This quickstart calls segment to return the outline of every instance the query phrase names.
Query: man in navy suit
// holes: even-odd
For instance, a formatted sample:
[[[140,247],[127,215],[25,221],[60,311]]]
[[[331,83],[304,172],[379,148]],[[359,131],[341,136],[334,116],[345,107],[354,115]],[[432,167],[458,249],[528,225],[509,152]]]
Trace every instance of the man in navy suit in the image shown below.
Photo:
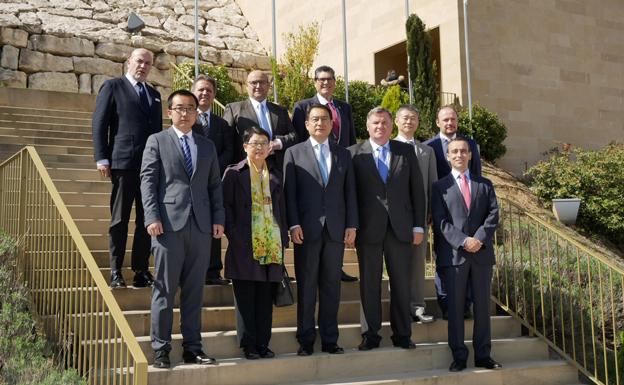
[[[454,358],[449,371],[460,371],[466,368],[468,350],[464,342],[464,304],[469,287],[472,292],[474,307],[473,343],[475,366],[490,369],[502,368],[500,364],[491,358],[491,331],[489,309],[492,269],[495,262],[493,238],[499,219],[497,202],[493,186],[489,180],[477,175],[472,174],[468,167],[472,155],[468,140],[459,136],[447,144],[447,156],[452,168],[452,172],[433,184],[431,206],[433,219],[434,241],[437,268],[442,270],[448,295],[448,328],[449,344]]]
[[[298,354],[304,356],[312,354],[316,336],[315,325],[315,313],[317,294],[319,301],[318,322],[323,351],[332,354],[345,353],[338,343],[338,311],[340,300],[341,270],[345,244],[353,248],[358,224],[357,201],[353,168],[349,151],[328,140],[331,130],[331,110],[325,105],[313,104],[308,107],[306,126],[310,135],[309,139],[288,149],[285,154],[284,175],[284,187],[286,196],[288,225],[294,245],[296,278],[298,290],[297,311],[297,338],[300,345]]]
[[[304,142],[309,136],[305,122],[307,109],[314,104],[321,104],[330,107],[332,121],[329,139],[331,142],[336,143],[345,148],[356,144],[356,133],[353,120],[351,105],[343,101],[334,98],[333,95],[336,85],[335,72],[331,67],[324,65],[315,69],[315,87],[318,93],[311,98],[301,100],[295,104],[293,112],[292,120],[299,142]],[[341,274],[341,280],[347,282],[352,282],[357,281],[357,278],[347,274],[343,270]]]
[[[441,107],[438,111],[436,119],[436,124],[440,130],[438,135],[437,135],[423,143],[433,148],[435,154],[437,167],[438,179],[443,178],[451,172],[450,162],[447,159],[447,146],[450,141],[457,137],[458,123],[458,117],[454,107],[449,105]],[[436,270],[435,284],[437,295],[438,303],[443,314],[444,319],[448,318],[447,296],[444,284],[444,278],[440,275],[444,273]],[[474,140],[468,138],[469,147],[473,155],[468,167],[472,175],[481,176],[481,164],[479,152],[477,144]],[[470,305],[472,301],[468,291],[465,312],[465,318],[471,318]]]
[[[236,141],[234,130],[230,127],[224,119],[214,114],[211,110],[216,94],[216,80],[209,76],[201,74],[194,80],[191,90],[198,100],[198,111],[197,120],[193,127],[193,131],[202,134],[213,142],[216,149],[220,167],[221,177],[228,166],[234,163],[234,156]],[[211,285],[226,285],[230,281],[222,278],[220,273],[223,268],[221,257],[221,239],[213,239],[210,261],[206,275],[206,284]]]
[[[153,58],[151,51],[142,48],[133,50],[127,62],[127,72],[124,76],[105,81],[99,92],[92,118],[94,155],[98,170],[102,177],[110,178],[112,183],[112,193],[110,201],[111,219],[109,230],[109,247],[111,263],[111,288],[125,287],[122,270],[128,232],[128,224],[133,203],[135,207],[135,228],[132,251],[132,269],[135,273],[133,285],[137,287],[151,286],[154,280],[149,272],[150,239],[145,229],[143,207],[141,202],[139,173],[143,151],[148,137],[162,130],[162,108],[159,92],[145,82],[152,66]]]

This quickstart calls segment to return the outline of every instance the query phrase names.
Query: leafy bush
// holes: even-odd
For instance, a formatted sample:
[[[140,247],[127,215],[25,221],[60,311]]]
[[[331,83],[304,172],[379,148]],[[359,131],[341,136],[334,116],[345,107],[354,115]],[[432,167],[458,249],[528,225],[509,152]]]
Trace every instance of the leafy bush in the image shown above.
[[[585,150],[578,148],[553,151],[548,160],[540,162],[528,170],[526,174],[531,178],[531,188],[542,201],[548,205],[553,198],[564,198],[577,197],[582,199],[577,224],[591,234],[603,235],[624,250],[624,205],[620,202],[624,191],[624,174],[621,169],[624,162],[624,144],[613,143],[600,150]]]
[[[241,100],[243,97],[232,84],[232,80],[226,67],[222,66],[216,66],[202,62],[199,66],[199,73],[208,75],[216,79],[217,87],[216,99],[224,105],[233,102]],[[194,78],[194,61],[187,61],[177,66],[181,71],[173,70],[173,75],[172,90],[186,89],[190,91]]]
[[[38,333],[37,325],[29,310],[30,304],[28,293],[25,287],[19,283],[16,266],[16,255],[17,249],[16,242],[0,231],[0,384],[8,385],[82,385],[86,382],[73,370],[63,370],[53,363],[51,350],[44,340]]]
[[[383,97],[381,105],[384,108],[390,111],[393,117],[395,116],[398,109],[401,105],[409,103],[409,94],[401,89],[400,85],[393,85],[387,89]],[[393,132],[392,137],[396,136],[398,129],[393,119]]]
[[[480,155],[487,160],[493,162],[504,155],[506,151],[506,147],[503,142],[507,136],[507,130],[504,124],[495,113],[489,111],[484,107],[476,103],[473,107],[473,119],[471,125],[467,108],[459,111],[458,122],[458,131],[463,134],[473,137],[480,146]]]
[[[363,81],[354,80],[349,82],[349,103],[352,107],[352,111],[357,138],[363,139],[369,137],[366,129],[366,117],[369,111],[373,108],[381,105],[385,89],[379,86],[375,86]],[[334,92],[334,97],[341,100],[346,100],[345,93],[345,84],[344,79],[339,77],[336,84],[336,88]]]

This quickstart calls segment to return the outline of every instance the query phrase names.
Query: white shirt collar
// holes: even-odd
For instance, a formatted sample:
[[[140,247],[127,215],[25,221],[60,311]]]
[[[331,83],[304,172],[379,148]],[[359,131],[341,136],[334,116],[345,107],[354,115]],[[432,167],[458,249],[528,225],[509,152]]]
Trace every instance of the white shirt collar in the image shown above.
[[[459,171],[453,168],[451,171],[452,174],[454,179],[457,180],[458,180],[461,174]],[[471,180],[470,173],[469,169],[465,169],[467,170],[464,172],[469,182]]]
[[[174,126],[172,124],[172,127],[178,138],[179,140],[184,135],[186,135],[188,139],[192,142],[194,142],[192,132],[192,130],[185,134],[180,130]]]
[[[137,87],[136,86],[139,82],[128,73],[126,73],[125,76],[129,81],[133,87]],[[142,83],[145,87],[145,83],[143,82]]]
[[[439,134],[441,139],[447,139],[445,140],[449,141],[456,138],[457,134],[456,132],[452,137],[450,137],[446,135],[441,132]]]
[[[324,142],[320,143],[314,139],[314,138],[310,136],[309,139],[313,147],[314,147],[319,144],[324,144],[328,145],[328,140],[327,138]]]
[[[373,152],[376,152],[379,147],[385,147],[389,152],[389,141],[382,145],[381,146],[376,143],[370,139],[369,140],[369,141],[371,145]]]
[[[334,101],[332,100],[328,100],[322,96],[318,93],[316,94],[317,98],[319,101],[319,103],[324,105],[329,104],[327,103]]]
[[[198,108],[197,110],[199,115],[200,114],[204,113],[208,115],[209,117],[211,113],[211,109],[210,108],[205,111],[202,111],[202,110]]]
[[[400,132],[396,137],[395,140],[400,141],[406,143],[410,143],[408,142],[413,141],[414,143],[418,142],[413,137],[410,139],[405,138]]]
[[[258,110],[260,109],[260,105],[264,105],[265,109],[267,107],[266,104],[266,99],[262,100],[264,101],[259,102],[256,100],[250,97],[249,99],[251,102],[254,109]]]

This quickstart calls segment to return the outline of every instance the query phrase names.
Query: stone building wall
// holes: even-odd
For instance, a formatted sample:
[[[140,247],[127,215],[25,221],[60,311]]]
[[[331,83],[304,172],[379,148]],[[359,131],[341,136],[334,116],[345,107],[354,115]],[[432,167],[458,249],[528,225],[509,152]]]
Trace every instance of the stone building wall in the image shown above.
[[[0,4],[0,79],[6,86],[38,89],[96,94],[104,80],[124,74],[124,62],[133,48],[146,48],[154,53],[154,66],[147,80],[165,94],[170,94],[172,63],[181,63],[194,57],[194,0],[3,0]],[[241,88],[249,69],[270,69],[270,62],[265,50],[234,0],[201,0],[199,16],[200,34],[200,61],[225,65]],[[125,30],[129,12],[135,12],[147,25],[142,31],[132,34]]]

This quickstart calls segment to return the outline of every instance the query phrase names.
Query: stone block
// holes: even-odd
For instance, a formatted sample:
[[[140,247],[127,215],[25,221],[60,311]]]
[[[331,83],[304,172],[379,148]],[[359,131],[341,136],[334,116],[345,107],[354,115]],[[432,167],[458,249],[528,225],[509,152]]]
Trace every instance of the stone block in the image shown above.
[[[78,80],[79,87],[78,92],[81,93],[87,94],[91,94],[92,89],[91,84],[91,75],[87,73],[84,73],[79,75]]]
[[[34,35],[30,37],[34,50],[62,56],[93,56],[95,52],[94,43],[91,41],[74,37],[70,38],[65,38],[48,35]]]
[[[37,16],[36,12],[23,12],[19,14],[19,18],[22,24],[21,28],[23,29],[23,32],[34,34],[40,34],[42,31],[41,20]]]
[[[157,55],[156,55],[154,59],[154,67],[161,70],[168,70],[170,67],[170,63],[175,61],[175,57],[167,53],[161,53]]]
[[[0,26],[7,27],[18,27],[22,25],[21,21],[13,14],[12,13],[6,14],[4,14],[0,13]]]
[[[0,67],[15,70],[18,68],[19,49],[10,45],[4,45],[2,48],[2,52],[0,60]]]
[[[112,77],[104,75],[93,75],[91,80],[92,90],[91,94],[97,95],[103,83],[107,80],[112,79]]]
[[[0,28],[0,44],[7,44],[15,47],[22,48],[26,48],[28,41],[28,32],[18,29],[6,28]]]
[[[224,37],[228,37],[245,38],[245,32],[241,28],[226,24],[218,22],[212,21],[207,21],[205,29],[206,34],[210,36]]]
[[[95,54],[100,57],[118,62],[123,62],[129,57],[132,52],[134,48],[130,46],[126,45],[107,42],[102,43],[98,43],[95,48]]]
[[[177,56],[181,56],[194,57],[194,44],[189,42],[184,42],[176,43],[178,42],[173,42],[165,45],[164,52],[173,55]],[[202,48],[200,47],[200,53]]]
[[[131,37],[131,43],[133,47],[140,48],[144,48],[153,52],[154,53],[162,52],[164,48],[168,42],[160,38],[153,36],[135,36],[137,35]]]
[[[14,71],[6,69],[0,68],[0,84],[6,87],[19,88],[26,88],[27,84],[27,77],[26,73],[19,71]]]
[[[72,73],[46,72],[39,72],[28,76],[28,87],[34,89],[78,93],[78,84],[76,75]]]
[[[246,18],[231,9],[227,7],[223,7],[221,8],[214,8],[209,11],[204,13],[205,18],[231,25],[236,26],[240,28],[245,28],[248,24]]]
[[[158,68],[152,67],[148,77],[148,81],[152,84],[167,87],[171,87],[171,82],[172,78],[170,70],[159,70]]]
[[[81,57],[73,57],[74,71],[77,73],[102,74],[114,77],[121,76],[122,72],[122,64],[108,60],[99,58]]]
[[[265,50],[258,41],[253,40],[245,38],[240,39],[238,38],[233,38],[224,38],[224,41],[228,49],[233,50],[244,52],[254,53],[260,55],[267,55]]]
[[[47,53],[43,53],[26,49],[22,49],[20,55],[18,68],[22,71],[29,73],[38,72],[68,72],[73,71],[73,62],[71,58],[56,56]]]

